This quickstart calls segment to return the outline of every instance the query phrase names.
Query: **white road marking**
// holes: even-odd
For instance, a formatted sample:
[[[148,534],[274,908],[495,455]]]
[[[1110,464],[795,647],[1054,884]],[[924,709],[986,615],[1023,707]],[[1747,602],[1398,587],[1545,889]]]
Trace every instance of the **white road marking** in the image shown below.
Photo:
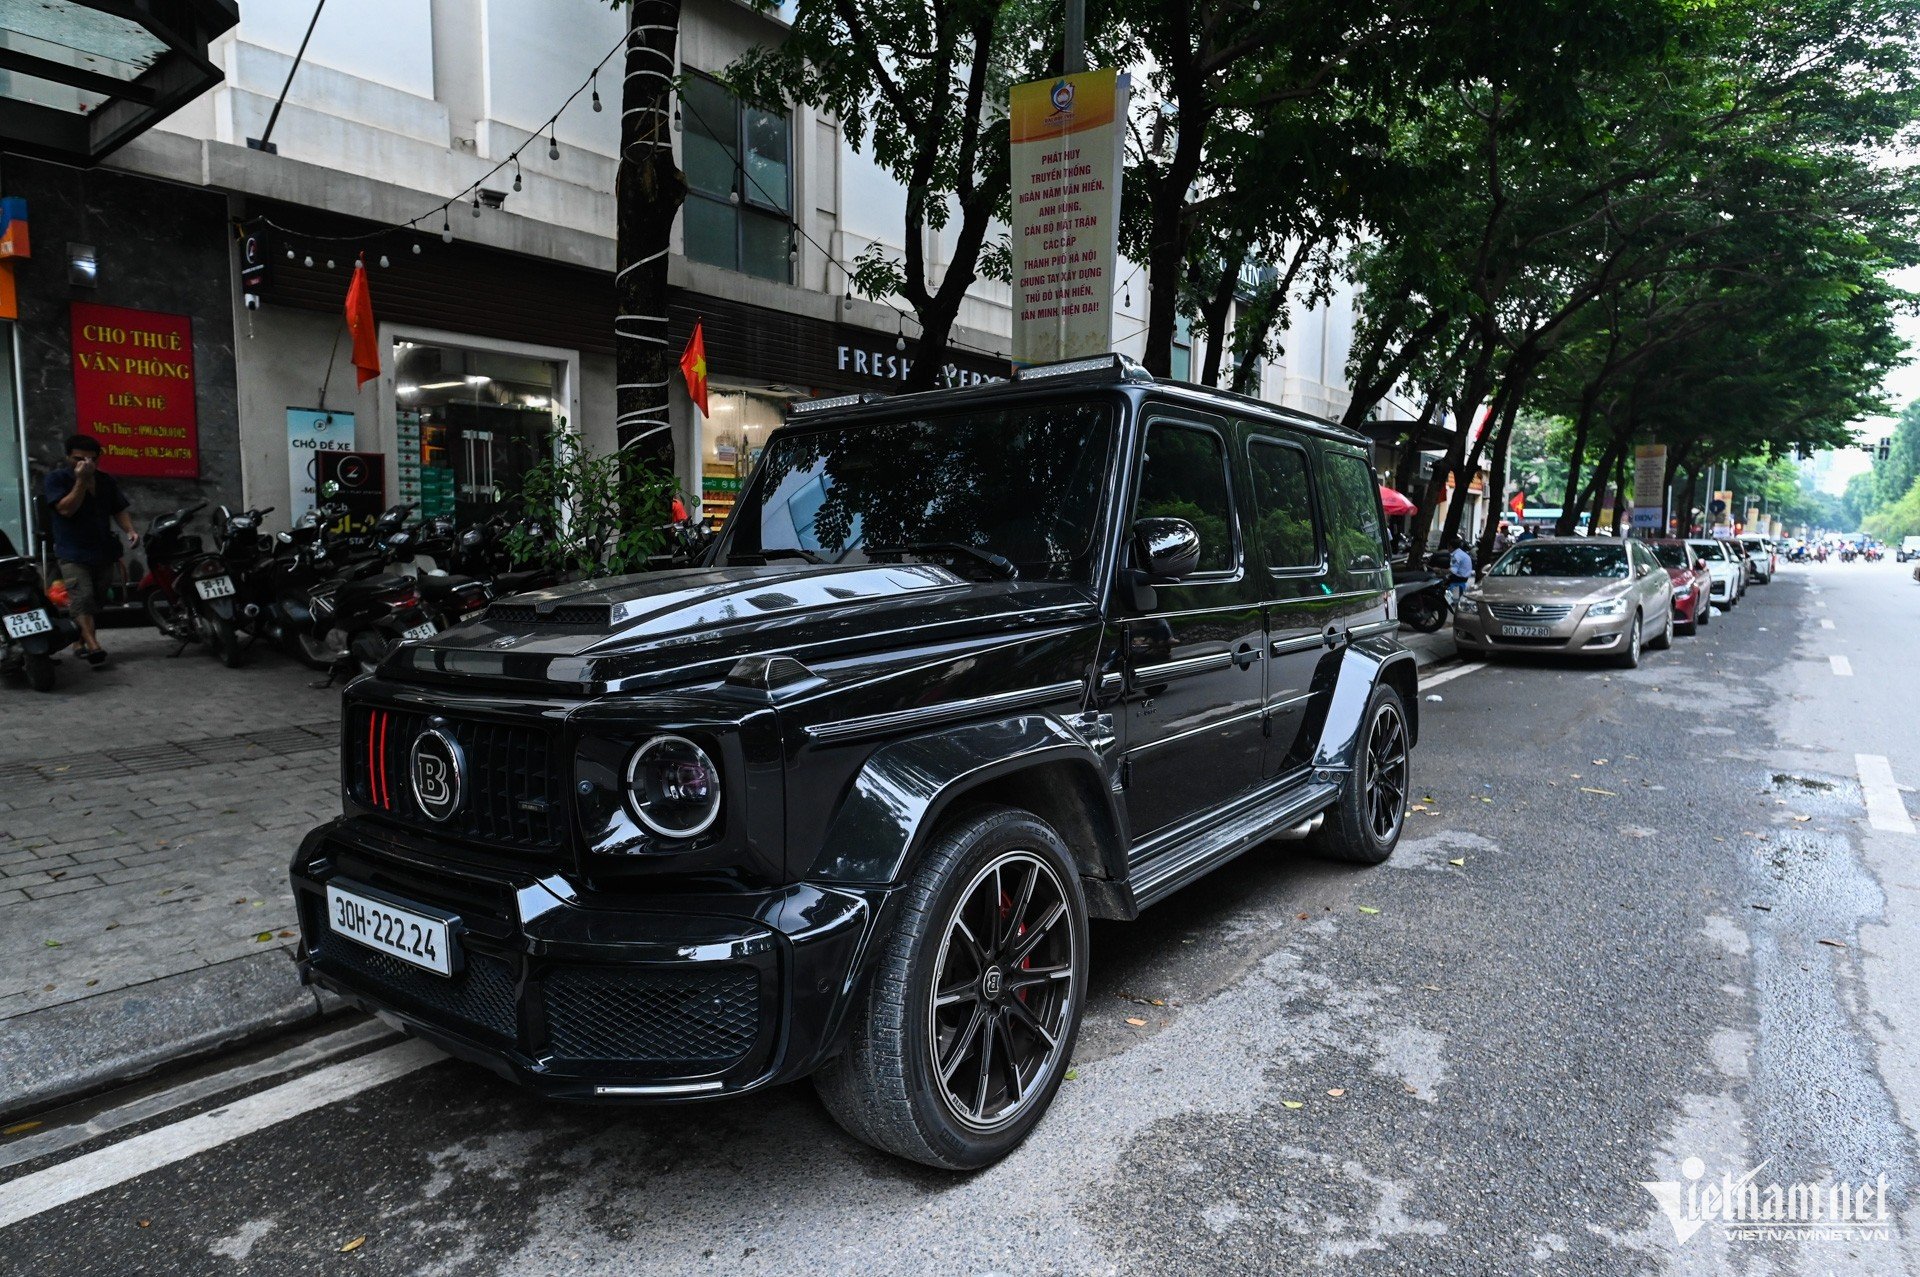
[[[1474,662],[1461,665],[1434,675],[1420,678],[1419,683],[1422,690],[1438,685],[1472,672],[1485,668],[1486,662]]]
[[[264,1079],[280,1076],[308,1066],[323,1064],[351,1051],[400,1036],[377,1020],[370,1020],[302,1043],[261,1060],[182,1083],[94,1115],[84,1122],[50,1129],[0,1143],[0,1170],[91,1141],[111,1132],[148,1121],[172,1111]]]
[[[1823,618],[1820,621],[1821,628],[1829,630],[1835,629],[1834,623],[1831,619]]]
[[[1829,659],[1833,673],[1838,676],[1851,676],[1853,672],[1848,658],[1843,655],[1831,655]]]
[[[1871,827],[1877,830],[1914,835],[1917,830],[1908,816],[1888,760],[1885,756],[1856,754],[1856,762]]]
[[[1827,606],[1825,602],[1821,600],[1816,600],[1815,606],[1823,608]]]
[[[0,1185],[0,1229],[108,1189],[271,1126],[360,1093],[446,1059],[445,1053],[421,1041],[408,1041],[315,1072],[239,1100]]]

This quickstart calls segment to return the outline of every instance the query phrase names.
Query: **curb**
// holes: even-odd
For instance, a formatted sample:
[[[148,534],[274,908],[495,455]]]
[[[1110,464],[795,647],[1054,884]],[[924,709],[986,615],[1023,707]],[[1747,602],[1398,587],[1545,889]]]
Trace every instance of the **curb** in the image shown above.
[[[299,983],[291,950],[282,949],[244,957],[0,1021],[0,1125],[271,1036],[342,1011],[345,1005]]]

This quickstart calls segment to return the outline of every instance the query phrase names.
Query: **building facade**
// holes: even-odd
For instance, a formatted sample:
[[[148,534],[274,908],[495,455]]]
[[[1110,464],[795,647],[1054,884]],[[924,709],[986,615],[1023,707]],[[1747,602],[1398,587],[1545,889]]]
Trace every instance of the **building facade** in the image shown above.
[[[264,149],[258,148],[313,13],[311,5],[250,3],[210,51],[225,80],[90,172],[6,161],[0,193],[28,195],[42,242],[17,323],[20,476],[0,471],[0,493],[28,485],[80,419],[73,388],[72,304],[87,301],[183,319],[191,329],[198,414],[195,464],[132,487],[140,518],[201,498],[269,508],[296,518],[336,450],[361,454],[355,477],[391,500],[467,515],[483,513],[564,430],[594,450],[613,447],[613,193],[621,60],[585,79],[621,41],[625,14],[600,0],[331,0],[322,11]],[[803,108],[773,114],[737,102],[714,77],[749,48],[783,38],[781,19],[734,0],[694,0],[683,9],[675,144],[691,187],[670,256],[670,337],[676,352],[700,323],[710,368],[709,418],[673,385],[672,427],[682,486],[719,515],[792,398],[900,384],[919,349],[901,307],[852,296],[848,264],[870,249],[901,254],[905,192],[846,140],[832,117]],[[1330,300],[1297,314],[1282,358],[1261,369],[1261,397],[1325,415],[1343,413],[1354,299],[1338,288]],[[952,383],[1006,376],[1011,327],[1009,287],[983,280],[965,302],[944,373]],[[356,262],[365,261],[378,329],[381,372],[361,385],[352,365],[342,306]],[[1116,349],[1141,354],[1147,302],[1144,270],[1123,278],[1116,309]],[[90,287],[68,283],[68,258],[91,245],[99,267]],[[440,214],[439,203],[480,179],[479,197]],[[930,270],[942,270],[949,248],[938,233],[929,242]],[[583,81],[587,88],[544,133],[542,124]],[[1186,337],[1178,354],[1197,369],[1205,349]]]

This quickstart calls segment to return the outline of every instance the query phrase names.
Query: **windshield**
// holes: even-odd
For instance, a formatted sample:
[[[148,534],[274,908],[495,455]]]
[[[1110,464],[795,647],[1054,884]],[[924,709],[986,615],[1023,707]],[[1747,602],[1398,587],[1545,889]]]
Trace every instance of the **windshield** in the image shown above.
[[[769,443],[751,490],[730,519],[723,563],[750,564],[789,558],[832,563],[896,562],[903,557],[938,561],[968,576],[990,569],[993,556],[1009,561],[1023,579],[1088,580],[1091,576],[1096,530],[1113,441],[1116,408],[1107,402],[1061,402],[988,411],[952,411],[898,420],[782,434]]]
[[[1722,546],[1717,542],[1690,542],[1690,547],[1701,557],[1711,562],[1717,560],[1723,560],[1727,557]]]
[[[1696,554],[1684,546],[1676,543],[1658,543],[1650,546],[1662,565],[1669,568],[1686,569],[1691,567]]]
[[[1489,575],[1507,577],[1624,577],[1628,575],[1627,556],[1623,546],[1616,544],[1529,544],[1515,546],[1489,570]]]

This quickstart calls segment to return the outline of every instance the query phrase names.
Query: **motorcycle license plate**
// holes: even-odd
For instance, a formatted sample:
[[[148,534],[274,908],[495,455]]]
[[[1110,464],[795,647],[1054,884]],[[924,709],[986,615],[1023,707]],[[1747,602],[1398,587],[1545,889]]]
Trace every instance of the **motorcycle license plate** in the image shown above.
[[[236,591],[230,577],[220,576],[195,581],[195,587],[201,598],[209,600],[232,596]]]
[[[402,640],[418,640],[432,638],[437,632],[435,625],[429,621],[410,628],[404,631],[402,635]]]
[[[415,966],[445,976],[452,976],[452,944],[447,922],[331,885],[327,888],[327,925],[332,932]]]
[[[1501,634],[1506,637],[1531,638],[1543,638],[1550,637],[1552,632],[1551,627],[1535,625],[1502,625]]]
[[[4,619],[5,631],[8,637],[17,639],[50,632],[53,626],[48,614],[44,609],[35,609],[28,611],[7,615]]]

